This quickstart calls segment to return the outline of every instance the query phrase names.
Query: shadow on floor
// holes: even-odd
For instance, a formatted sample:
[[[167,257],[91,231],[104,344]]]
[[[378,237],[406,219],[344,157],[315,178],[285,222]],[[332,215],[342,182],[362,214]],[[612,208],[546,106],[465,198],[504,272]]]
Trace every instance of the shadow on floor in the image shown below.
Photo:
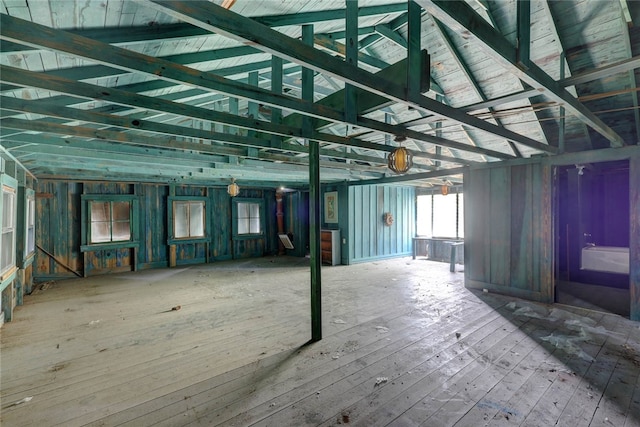
[[[637,389],[637,383],[640,379],[640,336],[638,323],[610,313],[616,310],[621,311],[623,300],[628,306],[628,295],[617,295],[616,289],[595,289],[564,287],[563,298],[572,305],[583,304],[589,308],[532,302],[502,295],[472,291],[481,300],[489,305],[495,305],[496,299],[502,299],[507,303],[497,311],[550,353],[557,366],[549,370],[548,377],[556,397],[552,403],[557,409],[567,405],[556,416],[561,417],[559,421],[569,422],[567,413],[576,418],[569,424],[578,425],[592,425],[597,422],[611,420],[603,415],[603,406],[617,408],[607,410],[609,414],[616,413],[633,426],[640,422],[640,396]],[[580,405],[585,401],[601,398],[601,403],[592,413],[589,405]],[[578,296],[571,295],[568,291],[574,291]],[[571,404],[579,406],[572,409]]]
[[[630,314],[629,294],[629,290],[589,284],[561,281],[557,285],[557,293],[556,302],[563,304],[616,314],[629,318]]]

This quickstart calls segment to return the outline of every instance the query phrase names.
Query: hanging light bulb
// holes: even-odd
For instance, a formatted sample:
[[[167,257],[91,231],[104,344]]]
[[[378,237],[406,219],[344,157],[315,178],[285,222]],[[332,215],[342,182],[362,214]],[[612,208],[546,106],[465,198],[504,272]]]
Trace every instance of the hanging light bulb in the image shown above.
[[[398,147],[388,154],[388,167],[394,172],[398,174],[402,174],[407,172],[413,165],[413,156],[410,151],[403,147]]]
[[[238,185],[235,182],[235,178],[232,178],[232,182],[231,184],[227,186],[227,190],[228,194],[232,197],[234,197],[238,195],[240,190]]]

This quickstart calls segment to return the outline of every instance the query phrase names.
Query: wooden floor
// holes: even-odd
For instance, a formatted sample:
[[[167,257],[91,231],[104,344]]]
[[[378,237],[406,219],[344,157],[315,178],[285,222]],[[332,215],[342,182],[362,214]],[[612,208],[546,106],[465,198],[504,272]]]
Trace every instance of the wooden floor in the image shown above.
[[[558,305],[545,305],[464,289],[462,273],[449,273],[449,264],[406,258],[355,265],[323,268],[323,341],[308,345],[310,326],[308,260],[279,257],[130,273],[49,283],[27,298],[1,330],[1,368],[2,426],[170,426],[255,425],[266,426],[347,425],[370,426],[480,426],[484,425],[569,426],[640,426],[640,325],[616,315]]]

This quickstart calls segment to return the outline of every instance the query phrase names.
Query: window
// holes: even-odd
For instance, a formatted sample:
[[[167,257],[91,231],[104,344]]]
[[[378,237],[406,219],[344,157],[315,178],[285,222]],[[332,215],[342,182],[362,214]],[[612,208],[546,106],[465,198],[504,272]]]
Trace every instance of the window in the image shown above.
[[[15,265],[15,233],[16,213],[15,204],[16,194],[15,189],[7,186],[2,186],[2,230],[0,254],[0,272],[4,272]]]
[[[35,200],[33,196],[28,196],[26,200],[26,234],[25,257],[32,253],[35,249]]]
[[[197,238],[205,238],[205,201],[173,201],[173,222],[174,238],[178,239]]]
[[[439,194],[433,196],[433,236],[436,237],[455,238],[456,234],[456,221],[457,217],[456,204],[456,194],[443,195]]]
[[[118,242],[131,240],[131,201],[89,201],[90,228],[90,236],[89,240],[90,244],[99,243]]]
[[[462,193],[443,195],[439,194],[431,195],[421,195],[417,197],[417,227],[416,232],[418,236],[422,236],[440,238],[464,238],[464,226],[463,215],[464,209]]]
[[[416,231],[418,236],[432,237],[432,221],[433,217],[432,204],[433,195],[419,195],[417,198],[417,229]]]
[[[238,234],[242,235],[247,234],[261,234],[260,209],[260,204],[256,203],[244,203],[238,203]]]
[[[263,201],[259,199],[241,199],[239,200],[234,200],[233,210],[234,220],[234,235],[241,237],[246,237],[259,236],[263,235]]]

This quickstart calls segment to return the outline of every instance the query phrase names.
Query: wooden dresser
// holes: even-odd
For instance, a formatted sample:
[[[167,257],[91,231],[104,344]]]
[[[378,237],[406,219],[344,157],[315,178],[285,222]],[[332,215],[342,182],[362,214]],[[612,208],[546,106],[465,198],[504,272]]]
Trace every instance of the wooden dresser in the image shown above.
[[[341,263],[340,244],[340,230],[321,230],[321,255],[323,264],[332,265],[337,265]]]

